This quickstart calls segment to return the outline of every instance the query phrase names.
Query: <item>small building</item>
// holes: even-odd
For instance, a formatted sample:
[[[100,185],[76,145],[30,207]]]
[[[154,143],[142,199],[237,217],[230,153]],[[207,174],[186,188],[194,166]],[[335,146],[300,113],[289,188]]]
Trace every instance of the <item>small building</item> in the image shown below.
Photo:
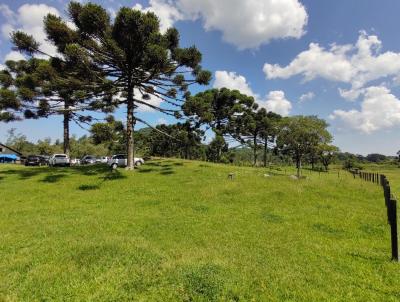
[[[10,162],[14,163],[18,160],[20,160],[20,158],[22,155],[23,154],[16,150],[1,143],[0,144],[0,163],[10,163]]]

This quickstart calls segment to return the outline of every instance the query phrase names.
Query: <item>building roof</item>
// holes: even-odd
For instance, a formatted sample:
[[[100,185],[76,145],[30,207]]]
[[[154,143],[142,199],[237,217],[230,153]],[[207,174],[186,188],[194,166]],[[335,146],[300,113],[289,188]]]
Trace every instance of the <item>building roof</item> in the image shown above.
[[[22,154],[22,153],[8,146],[1,143],[0,142],[0,147],[4,147],[8,149],[21,156]]]

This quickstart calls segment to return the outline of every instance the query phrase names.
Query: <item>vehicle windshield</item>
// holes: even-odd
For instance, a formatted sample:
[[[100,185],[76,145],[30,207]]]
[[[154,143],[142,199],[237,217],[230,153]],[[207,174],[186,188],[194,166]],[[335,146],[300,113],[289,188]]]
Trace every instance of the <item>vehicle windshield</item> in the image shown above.
[[[36,156],[28,156],[29,161],[30,160],[34,160],[39,158]]]
[[[64,155],[55,155],[55,158],[65,158],[68,156]]]

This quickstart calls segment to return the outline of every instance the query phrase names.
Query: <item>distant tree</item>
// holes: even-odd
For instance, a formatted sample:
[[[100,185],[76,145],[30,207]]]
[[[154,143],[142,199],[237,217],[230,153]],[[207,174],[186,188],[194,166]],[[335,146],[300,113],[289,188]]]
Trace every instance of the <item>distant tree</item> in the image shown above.
[[[366,156],[366,160],[370,162],[378,163],[386,160],[387,158],[386,156],[381,154],[373,153],[374,154],[369,154]]]
[[[327,129],[328,125],[325,121],[314,116],[294,116],[282,119],[280,127],[280,131],[277,142],[279,147],[282,152],[292,155],[296,163],[297,171],[297,176],[300,177],[301,171],[302,161],[305,155],[313,148],[322,144],[328,144],[332,141],[332,137]]]
[[[12,128],[7,131],[7,134],[6,145],[18,151],[24,155],[35,154],[37,150],[35,144],[29,141],[28,140],[26,136],[20,133],[16,133],[16,128]]]
[[[253,165],[256,166],[259,146],[263,144],[263,163],[265,168],[267,164],[268,143],[274,140],[279,128],[277,122],[280,120],[281,116],[272,112],[267,112],[265,108],[255,109],[257,108],[254,104],[251,109],[244,111],[244,113],[238,116],[235,121],[235,125],[236,133],[242,143],[246,143],[249,147],[253,149]]]
[[[170,157],[173,156],[189,159],[201,158],[202,154],[202,147],[201,142],[204,132],[187,121],[184,123],[180,123],[169,125],[158,125],[156,129],[152,129],[149,139],[150,155]]]
[[[103,144],[107,147],[110,153],[118,153],[123,152],[123,146],[126,140],[124,125],[121,121],[117,121],[113,116],[108,116],[105,123],[95,123],[91,126],[90,131],[90,136],[94,144],[97,145]]]
[[[195,122],[198,126],[205,125],[212,129],[215,134],[215,144],[213,144],[213,161],[220,161],[222,153],[222,149],[225,145],[225,137],[237,137],[237,129],[239,124],[234,122],[238,117],[246,111],[252,110],[253,106],[255,106],[254,98],[245,95],[236,90],[230,90],[226,88],[222,88],[220,89],[211,89],[197,94],[188,98],[183,107],[184,114],[189,117],[191,121]]]
[[[268,144],[268,143],[272,143],[275,142],[277,134],[279,133],[279,127],[280,123],[279,123],[282,117],[280,115],[270,111],[266,113],[266,116],[262,119],[261,124],[261,130],[259,136],[264,148],[263,149],[263,164],[265,168],[267,166]]]
[[[62,152],[62,150],[60,147],[59,149],[57,145],[52,145],[51,140],[50,138],[46,138],[43,140],[38,140],[37,144],[36,142],[37,153],[40,155],[49,155]]]
[[[321,162],[325,168],[326,171],[328,171],[328,168],[335,156],[339,151],[339,148],[335,146],[327,144],[322,144],[317,147],[318,151],[319,159],[320,157]]]
[[[266,109],[262,108],[256,111],[254,107],[254,110],[245,110],[243,114],[239,115],[236,120],[236,132],[241,142],[246,144],[253,149],[253,165],[256,166],[257,160],[257,153],[259,145],[259,138],[264,128],[265,122],[267,118],[267,114]]]
[[[208,146],[206,152],[207,160],[209,161],[216,162],[220,162],[224,154],[224,153],[228,152],[228,145],[222,136],[218,135],[220,136],[215,136]]]
[[[134,169],[134,127],[137,121],[149,124],[135,115],[135,109],[140,105],[167,114],[179,117],[180,113],[180,106],[185,100],[178,95],[188,96],[188,86],[195,83],[207,84],[211,77],[211,72],[203,71],[200,65],[202,55],[195,47],[179,48],[179,32],[173,28],[168,29],[165,34],[160,33],[159,21],[155,14],[149,12],[145,13],[128,7],[121,7],[112,21],[105,8],[93,3],[87,3],[69,2],[68,13],[75,27],[70,27],[63,19],[53,15],[48,15],[45,19],[45,30],[49,40],[57,46],[58,51],[79,66],[85,67],[100,80],[107,78],[111,83],[113,93],[118,93],[119,97],[101,101],[97,104],[100,108],[104,105],[125,105],[127,109],[126,128],[126,145],[128,160],[128,169]],[[37,51],[38,46],[25,40],[24,49]],[[154,98],[162,100],[162,104],[168,104],[172,109],[155,103]],[[109,87],[107,81],[104,86]]]

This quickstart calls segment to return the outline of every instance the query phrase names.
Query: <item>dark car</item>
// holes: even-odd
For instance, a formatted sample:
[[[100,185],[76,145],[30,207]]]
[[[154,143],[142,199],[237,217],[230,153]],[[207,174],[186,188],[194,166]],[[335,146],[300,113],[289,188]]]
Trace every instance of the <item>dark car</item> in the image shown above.
[[[26,158],[25,162],[25,166],[37,166],[46,165],[46,161],[42,156],[34,155],[30,155]]]

